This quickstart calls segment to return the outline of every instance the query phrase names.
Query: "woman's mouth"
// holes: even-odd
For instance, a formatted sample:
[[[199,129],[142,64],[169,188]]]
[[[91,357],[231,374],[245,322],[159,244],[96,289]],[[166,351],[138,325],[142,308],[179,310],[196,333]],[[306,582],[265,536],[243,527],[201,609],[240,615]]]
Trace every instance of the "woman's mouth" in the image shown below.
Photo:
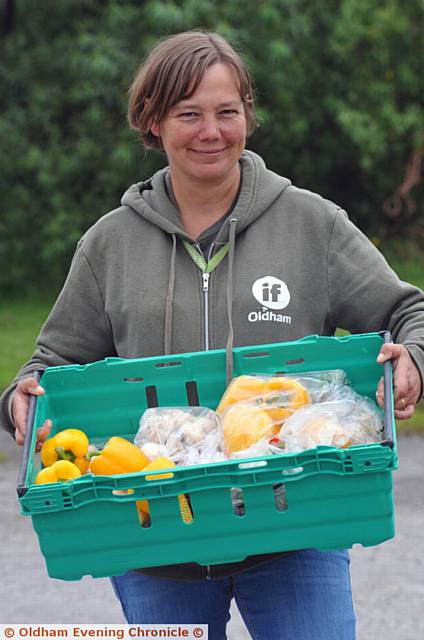
[[[211,149],[206,150],[192,149],[190,150],[194,152],[205,156],[210,156],[212,157],[217,155],[225,151],[225,147],[221,149],[216,149],[210,150]]]

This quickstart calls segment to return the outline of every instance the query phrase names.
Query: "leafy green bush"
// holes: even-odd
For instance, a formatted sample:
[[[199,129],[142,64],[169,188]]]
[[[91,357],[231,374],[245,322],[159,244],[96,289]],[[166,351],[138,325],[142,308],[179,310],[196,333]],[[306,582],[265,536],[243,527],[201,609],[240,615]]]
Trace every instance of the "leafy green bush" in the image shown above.
[[[4,18],[0,68],[0,187],[3,198],[0,214],[0,292],[20,290],[36,280],[40,288],[57,287],[64,277],[77,239],[99,216],[119,205],[121,194],[128,184],[147,176],[164,163],[164,157],[154,153],[145,154],[125,122],[126,92],[139,62],[159,37],[187,29],[203,28],[216,30],[229,38],[246,58],[256,79],[261,125],[248,145],[263,156],[271,168],[291,178],[296,184],[319,192],[345,207],[362,228],[382,237],[401,234],[423,240],[422,209],[413,205],[422,201],[423,187],[416,184],[423,144],[421,101],[424,77],[419,67],[424,47],[420,32],[423,13],[422,0],[388,0],[383,3],[373,0],[270,0],[261,4],[253,0],[203,0],[163,1],[70,0],[66,2],[23,0],[3,3]],[[404,190],[397,193],[396,206],[389,200],[404,181],[408,159],[415,159]]]

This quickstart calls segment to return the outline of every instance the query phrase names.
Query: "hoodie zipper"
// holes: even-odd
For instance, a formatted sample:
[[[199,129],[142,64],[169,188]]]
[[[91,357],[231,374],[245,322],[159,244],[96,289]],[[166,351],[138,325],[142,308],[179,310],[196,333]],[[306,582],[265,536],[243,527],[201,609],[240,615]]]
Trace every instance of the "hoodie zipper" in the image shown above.
[[[229,250],[229,243],[227,243],[220,248],[212,258],[212,252],[216,243],[212,243],[208,252],[208,260],[206,261],[199,243],[195,243],[191,244],[183,240],[183,244],[190,256],[202,273],[202,285],[204,308],[205,351],[209,351],[209,304],[208,300],[209,296],[210,276],[211,272],[217,267],[227,254]]]
[[[204,304],[204,316],[205,338],[205,351],[209,351],[209,322],[208,303],[209,283],[210,273],[204,273],[202,277],[203,279]]]
[[[206,271],[202,271],[202,285],[204,308],[204,317],[205,351],[209,351],[209,287],[210,273]],[[214,245],[213,242],[209,248],[207,262],[210,260]],[[197,242],[195,245],[197,249],[204,259],[204,255],[199,244]]]

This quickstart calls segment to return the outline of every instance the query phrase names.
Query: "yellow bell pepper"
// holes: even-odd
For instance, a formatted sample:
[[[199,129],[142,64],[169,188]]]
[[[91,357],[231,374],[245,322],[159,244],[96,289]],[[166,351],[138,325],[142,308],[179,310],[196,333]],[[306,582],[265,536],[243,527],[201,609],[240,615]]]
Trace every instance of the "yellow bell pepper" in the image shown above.
[[[42,463],[44,467],[49,467],[59,460],[67,460],[76,464],[83,473],[88,469],[88,461],[86,457],[88,451],[89,443],[88,439],[85,433],[78,429],[65,429],[47,440],[43,443],[40,454]]]
[[[138,447],[124,438],[117,436],[113,436],[108,441],[102,450],[100,454],[91,459],[89,468],[92,473],[96,475],[110,475],[137,472],[143,470],[150,461]]]
[[[86,474],[88,471],[90,462],[88,458],[86,457],[79,457],[74,459],[73,464],[80,470],[81,474]]]
[[[76,465],[67,460],[59,460],[51,465],[39,471],[35,479],[35,483],[38,484],[54,483],[55,482],[72,480],[81,476],[81,472]]]
[[[171,468],[176,466],[172,460],[164,457],[158,457],[147,465],[143,470],[143,472]],[[185,495],[181,493],[178,497],[181,515],[184,522],[189,523],[193,521],[192,511]],[[148,500],[137,500],[136,505],[140,522],[144,526],[146,526],[150,520],[150,515],[148,503]],[[164,474],[157,474],[146,476],[146,480],[157,480],[172,477],[173,473],[166,473]]]

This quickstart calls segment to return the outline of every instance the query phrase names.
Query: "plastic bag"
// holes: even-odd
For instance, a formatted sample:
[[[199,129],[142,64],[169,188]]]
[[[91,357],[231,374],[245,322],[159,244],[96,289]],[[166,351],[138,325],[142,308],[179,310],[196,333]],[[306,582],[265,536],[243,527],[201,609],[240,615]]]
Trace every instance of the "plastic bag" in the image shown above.
[[[282,423],[298,408],[310,403],[310,398],[308,392],[296,379],[279,376],[267,376],[241,376],[233,379],[224,394],[216,411],[220,416],[223,429],[225,451],[231,458],[234,453],[246,450],[260,440],[273,437],[279,430]]]
[[[233,378],[223,395],[216,411],[221,415],[232,405],[247,401],[252,401],[272,415],[272,410],[275,409],[275,419],[283,418],[293,410],[310,402],[309,393],[293,376],[249,375],[244,375]]]
[[[146,410],[140,419],[139,428],[135,437],[134,441],[151,460],[161,456],[168,457],[177,464],[184,466],[218,461],[226,459],[223,450],[222,431],[216,413],[208,408],[200,407],[159,407]]]
[[[233,459],[247,458],[260,457],[270,455],[274,453],[274,449],[272,445],[272,440],[268,437],[264,437],[266,438],[262,438],[247,448],[240,450],[235,451],[229,454],[229,458]]]
[[[383,416],[381,410],[369,399],[358,394],[347,385],[339,388],[333,399],[308,406],[300,409],[286,420],[278,435],[279,444],[283,452],[295,452],[313,448],[319,445],[326,445],[342,448],[381,441],[383,429]]]
[[[312,404],[327,401],[335,398],[342,388],[348,384],[346,373],[340,369],[307,372],[299,374],[287,374],[286,378],[294,379],[306,388]]]

